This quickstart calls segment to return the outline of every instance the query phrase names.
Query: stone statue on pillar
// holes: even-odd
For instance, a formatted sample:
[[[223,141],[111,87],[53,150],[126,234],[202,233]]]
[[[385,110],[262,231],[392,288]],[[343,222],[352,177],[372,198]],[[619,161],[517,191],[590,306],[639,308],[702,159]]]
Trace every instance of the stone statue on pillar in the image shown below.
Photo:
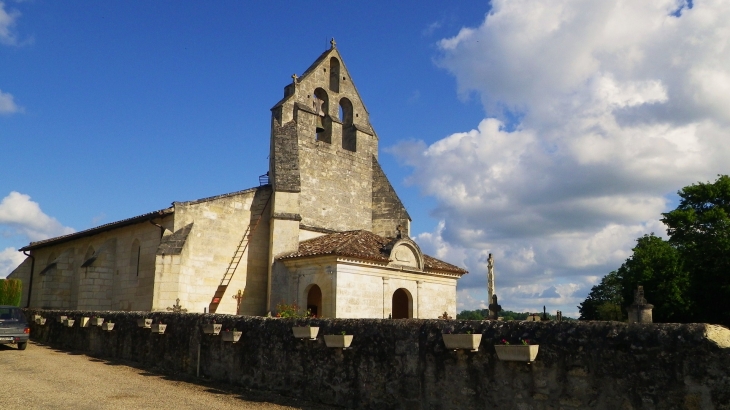
[[[495,294],[494,273],[494,258],[490,252],[488,259],[488,303],[494,303],[493,298]],[[489,316],[490,318],[494,315],[491,309],[491,304],[489,308],[490,310]]]

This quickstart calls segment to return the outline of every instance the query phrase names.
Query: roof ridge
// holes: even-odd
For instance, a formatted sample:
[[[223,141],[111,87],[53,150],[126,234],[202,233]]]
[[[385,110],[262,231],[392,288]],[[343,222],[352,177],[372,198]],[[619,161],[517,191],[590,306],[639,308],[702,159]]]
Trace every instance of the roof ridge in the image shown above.
[[[352,236],[343,243],[333,249],[333,253],[339,251],[344,247],[348,245],[354,240],[357,235],[353,234]],[[361,233],[365,230],[359,229],[361,230],[355,230],[342,232],[342,234],[347,233]]]

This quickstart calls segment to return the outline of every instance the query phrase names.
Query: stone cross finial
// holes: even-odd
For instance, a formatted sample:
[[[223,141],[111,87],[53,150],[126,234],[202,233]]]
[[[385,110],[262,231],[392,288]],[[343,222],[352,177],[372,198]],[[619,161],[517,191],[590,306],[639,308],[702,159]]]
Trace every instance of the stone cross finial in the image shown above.
[[[333,37],[330,42],[331,46],[332,49],[336,48],[336,43],[334,37]]]
[[[496,294],[494,294],[491,299],[491,303],[488,307],[489,311],[489,315],[488,319],[493,320],[498,320],[498,316],[500,311],[502,311],[501,305],[498,304],[498,299]]]
[[[167,307],[166,310],[171,311],[175,313],[183,313],[187,312],[187,309],[182,308],[182,307],[180,304],[180,300],[178,297],[176,300],[176,304],[171,307]]]
[[[240,314],[240,308],[241,302],[243,298],[243,294],[242,290],[239,289],[236,295],[234,295],[231,297],[237,300],[236,305],[236,314]]]
[[[291,78],[293,79],[293,83],[296,84],[297,82],[298,77],[296,73],[295,73],[293,74],[292,74]]]

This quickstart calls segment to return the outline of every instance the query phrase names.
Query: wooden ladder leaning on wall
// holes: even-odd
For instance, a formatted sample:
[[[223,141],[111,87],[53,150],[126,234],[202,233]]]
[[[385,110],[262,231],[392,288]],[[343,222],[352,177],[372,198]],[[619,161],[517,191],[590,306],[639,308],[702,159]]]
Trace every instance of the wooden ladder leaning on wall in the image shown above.
[[[252,224],[250,223],[247,227],[240,241],[225,273],[209,305],[209,313],[215,313],[231,281],[233,276],[237,269],[244,254],[248,248],[249,243],[255,232],[274,193],[272,192],[266,202],[261,212]]]

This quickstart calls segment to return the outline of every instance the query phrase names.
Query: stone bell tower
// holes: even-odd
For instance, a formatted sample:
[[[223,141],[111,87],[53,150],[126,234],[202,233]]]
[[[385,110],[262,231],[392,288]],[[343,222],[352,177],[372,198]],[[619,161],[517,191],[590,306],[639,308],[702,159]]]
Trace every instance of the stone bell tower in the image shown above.
[[[302,75],[292,75],[292,82],[284,88],[284,97],[272,108],[269,176],[273,189],[270,226],[271,230],[269,295],[272,287],[285,286],[283,275],[276,275],[275,256],[297,250],[299,240],[316,236],[315,232],[337,232],[353,230],[365,230],[386,236],[395,236],[397,225],[403,225],[405,234],[409,234],[410,218],[378,163],[378,138],[370,124],[368,112],[333,40],[330,48],[318,57]]]

